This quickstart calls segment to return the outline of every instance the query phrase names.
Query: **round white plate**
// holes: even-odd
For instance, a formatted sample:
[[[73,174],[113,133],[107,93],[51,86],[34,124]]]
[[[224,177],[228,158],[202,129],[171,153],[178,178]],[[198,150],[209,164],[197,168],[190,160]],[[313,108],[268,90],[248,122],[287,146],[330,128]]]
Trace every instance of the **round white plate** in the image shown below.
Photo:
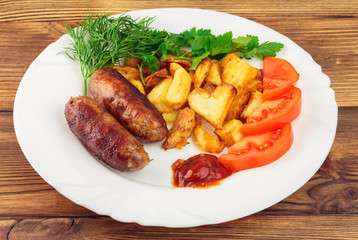
[[[23,78],[17,91],[14,108],[14,124],[17,137],[22,150],[32,166],[41,176],[46,181],[62,194],[73,201],[99,214],[107,215],[117,220],[125,222],[136,222],[143,225],[175,227],[185,227],[219,223],[243,217],[255,213],[273,205],[290,195],[307,182],[320,167],[329,152],[334,139],[337,122],[337,107],[334,96],[334,92],[330,87],[330,79],[321,72],[321,67],[314,62],[310,55],[288,38],[264,26],[249,20],[228,14],[212,11],[193,9],[171,8],[173,9],[156,9],[128,12],[134,17],[156,16],[153,27],[171,32],[178,33],[193,27],[211,29],[214,34],[221,34],[227,31],[232,31],[234,36],[257,35],[261,44],[265,41],[275,41],[284,43],[285,47],[278,55],[292,63],[301,76],[297,85],[302,91],[303,104],[301,116],[293,122],[294,142],[289,152],[275,162],[264,167],[238,172],[223,181],[221,185],[206,189],[176,188],[171,185],[172,172],[170,166],[178,158],[186,159],[200,152],[192,142],[181,150],[161,150],[160,143],[144,145],[153,160],[145,169],[135,173],[121,173],[109,168],[90,155],[70,131],[64,117],[64,106],[71,96],[82,95],[83,88],[79,63],[71,60],[64,54],[58,54],[71,42],[67,34],[61,37],[42,52],[31,65]],[[260,69],[263,61],[256,59],[249,62]]]

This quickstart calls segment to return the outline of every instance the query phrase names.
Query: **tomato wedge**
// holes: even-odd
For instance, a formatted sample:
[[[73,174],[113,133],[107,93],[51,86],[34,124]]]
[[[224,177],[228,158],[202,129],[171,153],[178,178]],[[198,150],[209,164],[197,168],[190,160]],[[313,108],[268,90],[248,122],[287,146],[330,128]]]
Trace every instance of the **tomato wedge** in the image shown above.
[[[287,123],[291,122],[298,117],[301,111],[302,100],[301,99],[301,89],[295,87],[290,90],[278,98],[270,99],[272,100],[266,100],[250,115],[246,118],[246,123],[242,125],[241,130],[244,135],[254,135],[259,134],[276,129],[282,126]]]
[[[254,168],[263,166],[273,162],[284,155],[290,148],[293,142],[293,132],[290,124],[286,124],[282,127],[259,135],[246,136],[239,141],[228,149],[228,154],[223,154],[218,157],[219,161],[233,172],[237,172],[242,170]]]
[[[263,89],[264,99],[271,99],[279,96],[283,94],[294,86],[299,79],[299,75],[293,66],[289,62],[285,60],[280,58],[270,57],[265,57],[263,64]]]

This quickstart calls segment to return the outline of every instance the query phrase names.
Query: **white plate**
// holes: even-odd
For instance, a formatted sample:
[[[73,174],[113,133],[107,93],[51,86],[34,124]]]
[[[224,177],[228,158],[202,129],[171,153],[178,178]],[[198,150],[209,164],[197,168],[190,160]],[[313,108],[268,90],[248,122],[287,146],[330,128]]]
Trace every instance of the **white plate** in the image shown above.
[[[107,215],[117,220],[125,222],[136,222],[143,225],[175,227],[185,227],[219,223],[243,217],[255,213],[273,205],[290,195],[307,182],[320,167],[330,150],[335,134],[337,122],[337,107],[333,91],[330,87],[330,79],[321,72],[321,67],[314,62],[310,55],[288,38],[264,26],[249,20],[232,15],[206,10],[173,8],[175,9],[158,9],[128,12],[133,17],[157,16],[152,26],[172,32],[181,32],[193,27],[212,29],[213,34],[220,34],[231,30],[235,36],[257,35],[261,43],[265,41],[275,41],[284,43],[285,47],[278,55],[292,63],[300,74],[300,79],[297,85],[302,91],[303,104],[301,116],[293,122],[294,142],[288,153],[274,163],[260,168],[239,172],[224,180],[221,185],[206,189],[174,188],[171,184],[171,164],[180,157],[185,159],[198,153],[198,149],[191,143],[181,150],[162,150],[159,144],[145,145],[146,149],[154,160],[142,171],[134,173],[121,173],[107,167],[89,154],[68,128],[64,116],[64,106],[70,97],[82,94],[82,80],[79,64],[71,60],[63,54],[59,54],[69,43],[69,37],[65,35],[46,48],[31,65],[23,78],[17,91],[14,108],[14,122],[16,134],[20,145],[27,159],[44,180],[69,199],[99,214]],[[262,61],[257,59],[249,62],[257,67],[262,67]]]

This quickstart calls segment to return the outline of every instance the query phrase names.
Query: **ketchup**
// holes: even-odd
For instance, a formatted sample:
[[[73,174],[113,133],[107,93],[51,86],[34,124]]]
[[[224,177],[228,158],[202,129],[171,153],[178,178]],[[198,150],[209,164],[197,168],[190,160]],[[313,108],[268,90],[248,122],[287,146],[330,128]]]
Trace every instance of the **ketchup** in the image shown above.
[[[206,187],[218,184],[220,180],[230,176],[232,172],[219,162],[217,157],[213,155],[207,154],[198,154],[186,160],[179,159],[172,164],[173,176],[172,182],[174,186],[179,187]]]

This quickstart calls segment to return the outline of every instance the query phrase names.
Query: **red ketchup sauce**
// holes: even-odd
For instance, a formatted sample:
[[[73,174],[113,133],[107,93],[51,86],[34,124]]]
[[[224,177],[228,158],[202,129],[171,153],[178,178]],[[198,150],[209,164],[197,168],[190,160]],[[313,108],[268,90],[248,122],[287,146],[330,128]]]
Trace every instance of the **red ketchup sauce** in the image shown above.
[[[172,184],[177,187],[191,187],[195,188],[198,187],[202,188],[211,186],[219,184],[220,180],[224,179],[232,174],[232,172],[219,162],[217,157],[213,155],[207,154],[198,154],[186,160],[179,159],[172,164],[173,175]]]

